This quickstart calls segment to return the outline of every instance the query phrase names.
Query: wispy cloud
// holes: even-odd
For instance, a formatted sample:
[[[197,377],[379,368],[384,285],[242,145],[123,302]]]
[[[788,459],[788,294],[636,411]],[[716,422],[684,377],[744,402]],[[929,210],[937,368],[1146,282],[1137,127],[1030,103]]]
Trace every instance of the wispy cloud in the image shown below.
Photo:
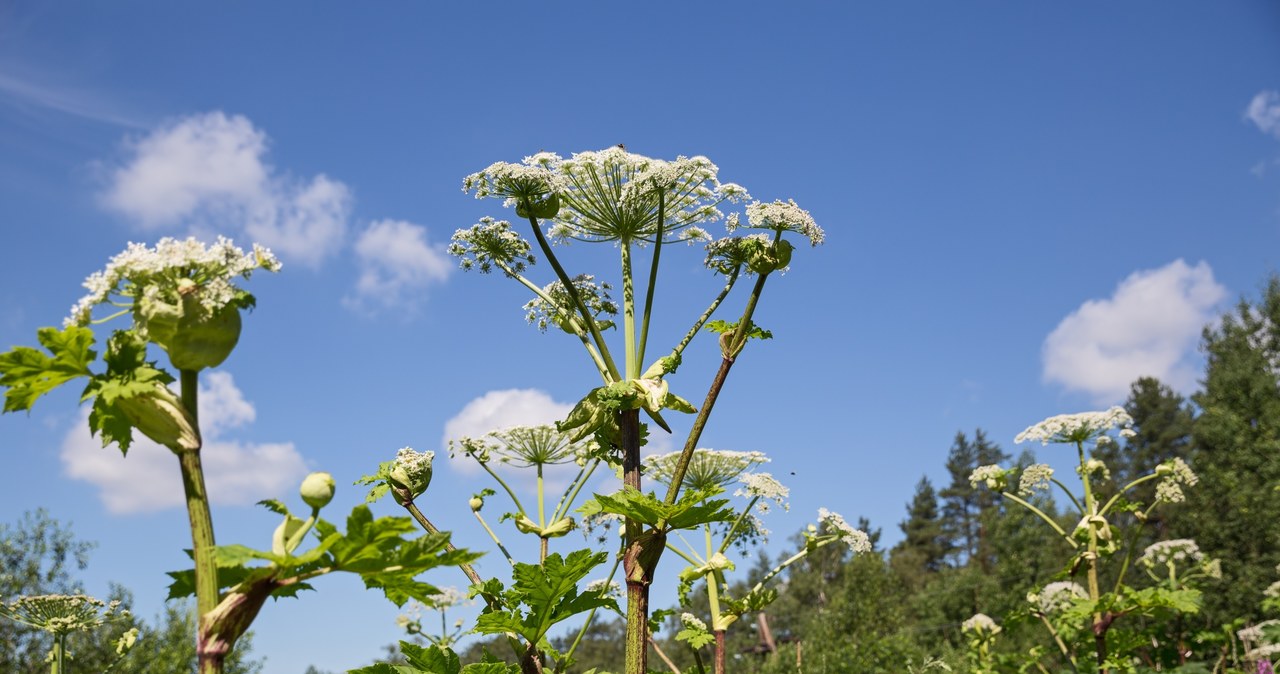
[[[1262,132],[1280,139],[1280,91],[1270,90],[1260,92],[1252,99],[1244,114],[1245,119],[1249,120]]]
[[[1226,289],[1214,280],[1211,268],[1203,261],[1192,267],[1180,259],[1158,269],[1137,271],[1121,282],[1110,298],[1090,300],[1065,318],[1046,339],[1043,346],[1043,376],[1046,381],[1060,384],[1069,390],[1085,392],[1101,404],[1119,403],[1126,397],[1130,383],[1142,376],[1155,377],[1180,390],[1187,391],[1194,387],[1197,370],[1192,360],[1200,331],[1212,318],[1215,307],[1226,295]]]
[[[426,228],[408,222],[395,220],[382,220],[371,223],[359,236],[355,244],[355,251],[361,271],[354,290],[344,301],[350,308],[363,309],[413,307],[421,300],[423,291],[432,283],[445,281],[453,267],[443,245],[429,243]]]
[[[138,119],[122,112],[99,96],[85,89],[68,86],[60,86],[37,82],[17,76],[9,67],[6,72],[0,71],[0,100],[11,106],[26,108],[35,108],[45,111],[49,110],[79,118],[101,123],[137,129],[144,128],[144,123]]]
[[[202,456],[210,499],[214,504],[246,505],[265,498],[278,497],[296,484],[306,471],[304,462],[292,443],[251,443],[223,438],[225,432],[247,425],[254,420],[256,412],[227,373],[211,372],[206,375],[199,391],[199,416],[205,441]],[[111,513],[122,514],[154,511],[183,506],[184,494],[176,460],[171,451],[138,434],[126,457],[113,446],[104,448],[87,430],[88,409],[77,416],[77,422],[64,438],[60,457],[67,476],[97,486],[103,504]]]
[[[347,186],[322,174],[305,181],[280,172],[265,161],[270,140],[245,117],[216,111],[177,120],[127,143],[128,160],[111,171],[109,184],[102,197],[104,205],[148,229],[183,228],[195,233],[223,233],[243,231],[248,237],[275,250],[286,261],[315,267],[342,247],[353,199]]]

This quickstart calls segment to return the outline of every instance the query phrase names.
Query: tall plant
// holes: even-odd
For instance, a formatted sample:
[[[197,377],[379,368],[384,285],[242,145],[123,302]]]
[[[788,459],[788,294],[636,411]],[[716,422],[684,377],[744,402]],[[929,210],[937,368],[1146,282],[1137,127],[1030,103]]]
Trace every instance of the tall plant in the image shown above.
[[[464,179],[463,188],[477,197],[498,197],[528,224],[528,232],[554,274],[549,283],[536,283],[526,275],[534,261],[533,246],[506,222],[487,218],[456,234],[450,251],[462,258],[462,267],[487,272],[497,269],[535,295],[530,309],[541,325],[557,327],[579,340],[602,384],[588,392],[558,426],[576,440],[594,436],[619,460],[626,494],[615,502],[617,513],[625,518],[623,564],[627,603],[626,672],[636,674],[646,672],[650,583],[671,529],[700,526],[727,513],[698,506],[704,497],[681,499],[682,478],[729,372],[750,337],[770,336],[751,321],[769,276],[790,266],[794,247],[788,235],[818,246],[825,236],[809,214],[792,202],[752,203],[746,207],[746,222],[735,213],[725,220],[730,231],[746,227],[760,232],[708,242],[706,266],[726,279],[723,287],[668,351],[657,351],[650,344],[662,252],[669,243],[709,240],[703,225],[722,219],[721,205],[747,200],[747,192],[736,184],[719,182],[717,167],[704,157],[659,160],[632,153],[620,146],[597,152],[580,152],[567,159],[545,151],[516,163],[498,162]],[[671,391],[666,377],[675,372],[689,343],[707,323],[740,279],[756,276],[738,321],[713,325],[720,334],[722,360],[700,409]],[[662,498],[643,492],[640,448],[646,431],[640,414],[670,433],[664,411],[696,414],[673,474],[675,478]],[[608,299],[606,287],[590,275],[570,273],[551,244],[552,240],[613,244],[619,252],[620,306]],[[636,279],[643,266],[636,257],[647,250],[649,257],[643,292],[638,292]],[[605,330],[621,331],[621,349],[605,340]]]

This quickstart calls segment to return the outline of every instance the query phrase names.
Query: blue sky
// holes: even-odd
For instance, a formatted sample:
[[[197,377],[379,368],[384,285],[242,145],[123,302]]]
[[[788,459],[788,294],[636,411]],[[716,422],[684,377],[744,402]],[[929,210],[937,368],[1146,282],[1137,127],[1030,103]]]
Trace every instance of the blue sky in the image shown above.
[[[922,473],[939,482],[954,433],[982,428],[1009,452],[1016,432],[1046,416],[1120,403],[1128,381],[1141,374],[1159,375],[1189,393],[1202,366],[1196,347],[1200,327],[1280,267],[1280,11],[1274,3],[1139,2],[1067,6],[1042,3],[596,3],[444,4],[236,3],[205,14],[171,3],[57,5],[19,1],[0,8],[0,213],[6,252],[0,271],[0,346],[33,343],[35,328],[59,323],[82,292],[79,283],[130,242],[195,233],[269,242],[286,267],[248,283],[259,302],[235,355],[203,381],[216,408],[209,458],[220,542],[266,545],[276,518],[246,504],[267,497],[291,498],[306,469],[332,471],[340,485],[334,519],[362,497],[350,482],[405,445],[441,451],[447,429],[477,433],[521,414],[555,416],[594,385],[590,367],[569,339],[524,325],[524,291],[503,279],[463,273],[442,252],[452,232],[486,215],[506,217],[497,201],[476,201],[458,190],[463,175],[545,149],[565,155],[617,145],[651,156],[705,155],[759,199],[794,198],[827,230],[826,246],[798,251],[791,272],[770,281],[756,320],[777,337],[751,346],[734,370],[702,445],[766,452],[793,489],[792,510],[770,518],[776,550],[821,507],[871,519],[890,543]],[[144,615],[158,611],[167,570],[184,566],[185,518],[176,497],[176,462],[162,452],[119,454],[91,446],[73,392],[61,392],[27,414],[0,417],[0,514],[7,522],[40,505],[100,544],[85,582],[99,595],[113,579],[133,588]],[[356,667],[396,638],[395,608],[351,579],[334,578],[300,601],[268,605],[255,627],[269,674]],[[655,340],[674,342],[715,288],[697,249],[665,255]],[[427,505],[460,544],[487,550],[464,505],[481,479],[441,457]],[[714,344],[704,339],[672,380],[673,390],[700,401],[716,364]],[[613,248],[573,246],[564,253],[572,270],[616,276]],[[463,577],[442,569],[432,582],[458,586]]]

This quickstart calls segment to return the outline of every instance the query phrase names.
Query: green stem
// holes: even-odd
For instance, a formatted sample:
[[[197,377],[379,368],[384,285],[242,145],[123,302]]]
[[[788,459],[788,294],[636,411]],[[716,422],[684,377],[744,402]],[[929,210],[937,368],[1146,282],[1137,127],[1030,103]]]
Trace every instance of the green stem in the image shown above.
[[[1124,558],[1114,587],[1113,592],[1119,592],[1132,560],[1133,550],[1134,545],[1141,531],[1145,526],[1147,519],[1158,504],[1154,503],[1143,513],[1143,517],[1139,519],[1137,526],[1133,527],[1126,545],[1126,553]]]
[[[509,563],[513,566],[515,565],[513,557],[501,542],[499,538],[487,523],[478,511],[473,511],[473,514],[497,546]]]
[[[219,603],[219,588],[214,531],[199,447],[178,453],[192,540],[199,627],[197,648],[200,674],[221,674],[226,653],[211,651],[206,637],[209,626],[203,624],[206,615],[214,611]],[[180,373],[180,387],[182,404],[198,430],[198,371],[182,369]]]
[[[592,623],[598,607],[592,608],[571,645],[569,649],[565,652],[563,660],[568,660],[574,652]],[[622,554],[615,555],[615,561],[605,581],[606,592],[622,560]]]
[[[701,408],[694,420],[681,454],[673,471],[669,487],[665,499],[666,504],[674,504],[679,495],[682,482],[691,461],[692,457],[715,403],[740,350],[740,346],[736,348],[732,345],[745,342],[752,316],[768,275],[764,274],[759,276],[745,307],[737,329],[729,341],[730,347],[729,351],[723,355],[722,361]],[[660,520],[658,528],[664,528],[667,523]]]
[[[625,367],[627,379],[638,379],[640,374],[636,342],[635,307],[631,253],[631,241],[624,240],[620,242],[621,256],[623,302],[623,325],[625,352]]]
[[[485,471],[489,473],[503,488],[512,500],[517,509],[523,514],[525,511],[518,498],[513,491],[502,478],[497,475],[488,465],[487,462],[482,462],[477,459],[477,461]]]
[[[51,674],[67,674],[65,667],[65,633],[57,633],[54,638],[51,662]]]
[[[1072,667],[1073,671],[1078,672],[1078,667],[1075,657],[1070,651],[1058,632],[1044,614],[1037,612],[1036,614],[1041,620],[1049,631],[1059,648],[1062,654],[1067,657]]]
[[[730,545],[738,529],[750,513],[751,508],[759,501],[760,497],[756,495],[743,510],[727,534],[718,550],[719,553],[724,553]]]
[[[1084,514],[1084,507],[1072,492],[1061,482],[1055,478],[1050,477],[1051,481],[1060,488],[1063,493],[1068,497],[1078,512],[1083,516]]]
[[[705,563],[698,560],[676,547],[670,542],[668,541],[665,548],[673,552],[693,566],[700,566]]]
[[[1160,477],[1157,473],[1153,473],[1138,479],[1131,482],[1118,492],[1100,509],[1099,514],[1105,516],[1108,511],[1119,499],[1122,495],[1137,486],[1141,484]]]
[[[1091,601],[1096,603],[1100,597],[1100,591],[1098,573],[1098,540],[1096,528],[1090,523],[1088,524],[1089,534],[1087,568],[1088,589]],[[1092,490],[1089,471],[1087,471],[1083,442],[1077,441],[1078,458],[1084,491],[1085,518],[1095,515],[1096,504]],[[1097,662],[1100,668],[1105,663],[1107,652],[1105,623],[1101,612],[1096,610],[1093,614],[1093,629],[1095,636],[1095,649]]]
[[[660,190],[658,197],[657,230],[651,267],[647,283],[647,289],[643,313],[639,343],[636,359],[639,364],[644,362],[648,335],[658,272],[660,255],[663,243],[663,230],[665,223],[665,190]]]
[[[581,326],[581,320],[576,316],[569,316],[580,330],[576,334],[584,346],[605,383],[610,383],[607,367],[601,358],[598,352],[587,337],[587,330]],[[515,279],[531,291],[546,303],[548,307],[556,307],[556,302],[543,289],[534,284],[526,278],[503,264],[495,261],[498,267],[504,271],[507,275]]]
[[[529,220],[540,248],[550,264],[579,312],[599,350],[607,371],[614,381],[620,381],[622,378],[612,358],[598,326],[585,305],[572,281],[563,268],[552,250],[535,217],[530,216]]]
[[[1009,492],[1001,492],[1001,495],[1017,503],[1030,511],[1039,517],[1048,524],[1061,536],[1075,548],[1076,544],[1074,541],[1057,522],[1052,519],[1041,510],[1027,501]]]
[[[563,517],[567,516],[580,491],[600,464],[600,460],[596,460],[591,463],[589,468],[584,471],[580,470],[578,479],[571,483],[565,494],[558,505],[553,516],[553,521],[558,521]]]
[[[741,266],[734,269],[724,287],[687,333],[678,345],[672,350],[675,353],[680,355],[718,308],[734,286],[740,273]]]
[[[430,534],[439,534],[440,530],[431,523],[411,500],[402,504],[417,522]],[[483,580],[473,566],[469,563],[464,562],[457,564],[474,586],[483,586]],[[521,660],[521,667],[523,674],[538,674],[542,671],[541,664],[536,658],[530,659],[526,658]],[[521,645],[516,635],[509,632],[506,636],[511,647],[518,656],[528,650]],[[481,592],[481,596],[491,610],[501,610],[501,605],[497,599]],[[450,542],[445,542],[445,549],[451,552],[458,549]]]
[[[545,514],[544,491],[545,493],[543,470],[543,464],[536,464],[536,477],[539,521],[539,527],[544,529],[547,525],[545,518]]]

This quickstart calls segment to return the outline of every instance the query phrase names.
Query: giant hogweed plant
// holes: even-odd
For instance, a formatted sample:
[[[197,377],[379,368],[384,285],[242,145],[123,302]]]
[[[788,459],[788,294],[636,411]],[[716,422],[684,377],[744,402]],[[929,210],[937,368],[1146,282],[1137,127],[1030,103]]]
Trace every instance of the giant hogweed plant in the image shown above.
[[[1134,542],[1154,509],[1184,500],[1183,489],[1199,481],[1186,463],[1175,457],[1111,493],[1101,493],[1098,486],[1109,479],[1108,466],[1092,456],[1093,447],[1116,442],[1113,436],[1131,437],[1132,418],[1119,406],[1105,411],[1054,416],[1024,430],[1015,440],[1075,446],[1082,493],[1075,493],[1056,477],[1052,468],[1045,464],[1032,464],[1022,469],[980,466],[969,476],[973,486],[983,485],[1036,515],[1073,549],[1061,580],[1029,595],[1030,614],[1048,630],[1061,659],[1058,667],[1070,667],[1072,671],[1134,672],[1136,654],[1146,652],[1155,657],[1150,646],[1172,653],[1172,662],[1156,663],[1175,667],[1185,661],[1185,643],[1160,649],[1159,639],[1167,636],[1142,630],[1140,620],[1192,614],[1199,610],[1201,591],[1198,584],[1219,575],[1216,563],[1200,555],[1193,541],[1184,540],[1158,542],[1144,551],[1134,551]],[[1077,524],[1066,528],[1036,505],[1036,495],[1057,486],[1076,510]],[[1157,480],[1152,503],[1142,503],[1131,499],[1134,487]],[[983,672],[991,660],[987,649],[995,632],[990,629],[973,632],[983,637],[980,658]],[[1153,581],[1140,588],[1125,581],[1136,565]],[[1133,513],[1136,524],[1123,531],[1113,523],[1120,512]],[[1038,661],[1043,651],[1032,652],[1032,662],[1025,665],[1045,669]],[[1114,582],[1104,587],[1104,578],[1114,578]]]
[[[334,480],[326,473],[313,473],[303,481],[299,494],[311,513],[305,518],[294,517],[283,503],[269,499],[262,504],[282,517],[266,549],[217,545],[202,464],[203,443],[198,420],[199,372],[223,364],[239,342],[243,310],[254,307],[255,297],[235,284],[260,270],[279,271],[281,264],[268,250],[255,246],[249,254],[222,238],[208,246],[192,238],[182,241],[165,238],[154,247],[134,243],[85,281],[89,293],[74,306],[62,329],[47,326],[36,333],[42,349],[18,346],[0,355],[0,384],[6,388],[4,412],[30,410],[36,400],[62,385],[84,378],[81,401],[91,403],[88,426],[106,447],[113,444],[126,454],[138,433],[171,450],[177,459],[188,509],[194,570],[172,573],[171,597],[196,595],[198,615],[197,648],[200,674],[218,674],[239,637],[247,630],[268,597],[292,596],[311,587],[310,580],[334,571],[360,574],[367,586],[380,589],[396,604],[431,596],[439,591],[415,577],[439,565],[469,561],[475,555],[450,549],[447,534],[436,533],[409,539],[403,535],[417,530],[409,518],[374,518],[364,505],[352,510],[344,533],[318,515],[334,494]],[[110,333],[99,361],[93,327],[119,319],[127,322]],[[148,356],[151,345],[165,353],[177,376]],[[299,548],[312,533],[315,544],[305,551]]]
[[[721,206],[749,199],[743,187],[719,181],[717,167],[704,157],[661,160],[630,153],[620,146],[597,152],[580,152],[567,159],[545,151],[515,163],[498,162],[464,179],[463,189],[479,198],[500,198],[526,224],[527,240],[510,222],[487,217],[455,234],[450,250],[465,268],[487,273],[496,270],[533,293],[527,310],[541,329],[555,327],[579,341],[601,384],[587,392],[557,427],[575,441],[593,437],[620,463],[624,490],[611,501],[614,513],[624,518],[622,564],[626,595],[626,672],[636,674],[647,671],[649,588],[670,532],[732,519],[731,509],[706,507],[707,494],[682,495],[683,478],[720,391],[749,338],[771,336],[751,320],[769,277],[791,265],[794,238],[817,246],[825,236],[809,214],[792,202],[752,202],[745,207],[746,218],[734,213],[724,220],[730,233],[742,228],[755,232],[709,241],[705,263],[725,284],[668,350],[655,349],[650,341],[662,253],[673,243],[709,240],[704,226],[724,218]],[[696,415],[674,468],[672,479],[663,496],[642,491],[641,447],[645,431],[640,414],[667,433],[666,411]],[[704,326],[720,332],[721,362],[700,408],[671,390],[668,378],[679,366],[685,349]],[[612,244],[619,253],[620,304],[608,295],[613,286],[595,281],[596,275],[569,272],[551,241]],[[708,322],[740,280],[755,277],[737,322]],[[537,282],[528,276],[536,258],[534,246],[551,270],[550,282]],[[605,339],[607,330],[621,332],[621,348]],[[635,281],[648,267],[643,289]]]
[[[744,553],[768,534],[761,517],[778,507],[788,509],[789,489],[770,474],[755,469],[769,460],[763,453],[727,451],[698,448],[693,455],[682,478],[687,493],[703,495],[703,507],[722,502],[712,499],[737,484],[732,497],[744,500],[731,506],[732,518],[722,521],[706,521],[699,526],[701,541],[693,543],[677,530],[665,542],[666,548],[688,564],[678,575],[678,597],[680,605],[687,608],[695,582],[703,581],[710,613],[709,623],[688,612],[680,614],[681,628],[675,638],[693,649],[700,673],[705,671],[699,648],[713,645],[713,672],[725,674],[727,661],[726,638],[728,629],[747,613],[762,611],[779,596],[770,583],[786,569],[816,550],[834,543],[846,545],[856,554],[871,551],[870,537],[851,526],[839,514],[822,509],[818,512],[818,521],[803,531],[804,546],[769,570],[757,583],[739,597],[730,596],[725,574],[735,569],[727,553],[734,547]],[[646,473],[652,480],[669,487],[681,459],[680,452],[649,456],[645,461]],[[582,509],[586,512],[622,512],[625,508],[612,503],[616,497],[598,495]],[[667,660],[674,674],[682,673]]]

